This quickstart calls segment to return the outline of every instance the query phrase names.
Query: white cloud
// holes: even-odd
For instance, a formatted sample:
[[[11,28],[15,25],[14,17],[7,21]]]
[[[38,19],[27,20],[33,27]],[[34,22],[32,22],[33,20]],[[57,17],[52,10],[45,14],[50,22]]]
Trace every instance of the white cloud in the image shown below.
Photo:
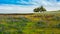
[[[32,6],[26,6],[28,5],[25,6],[21,5],[23,6],[19,5],[15,5],[11,4],[13,5],[7,4],[3,5],[5,4],[0,5],[0,13],[32,13],[34,8],[42,5],[48,10],[50,11],[51,10],[59,10],[60,8],[60,2],[56,2],[56,0],[52,0],[54,1],[50,0],[51,1],[44,0],[32,0],[28,2],[21,0],[23,2],[18,1],[18,3],[27,4],[32,4]]]
[[[36,6],[24,7],[24,6],[12,5],[1,5],[0,8],[0,13],[33,13],[33,10]]]
[[[55,0],[48,0],[50,1],[44,0],[32,0],[36,3],[34,4],[39,6],[42,5],[49,11],[56,10],[60,10],[60,2],[58,2]]]

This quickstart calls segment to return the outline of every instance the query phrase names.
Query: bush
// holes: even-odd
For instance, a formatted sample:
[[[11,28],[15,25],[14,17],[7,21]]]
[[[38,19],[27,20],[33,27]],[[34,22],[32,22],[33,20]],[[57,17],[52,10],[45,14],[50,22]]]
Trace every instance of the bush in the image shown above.
[[[41,21],[40,21],[35,24],[36,28],[45,28],[47,24],[45,22]]]
[[[60,29],[60,24],[57,24],[59,25],[55,25],[57,26],[55,27]]]
[[[60,21],[60,17],[57,16],[52,19],[53,20]]]
[[[11,34],[11,32],[3,32],[3,34]]]
[[[17,34],[23,34],[22,30],[17,30]]]

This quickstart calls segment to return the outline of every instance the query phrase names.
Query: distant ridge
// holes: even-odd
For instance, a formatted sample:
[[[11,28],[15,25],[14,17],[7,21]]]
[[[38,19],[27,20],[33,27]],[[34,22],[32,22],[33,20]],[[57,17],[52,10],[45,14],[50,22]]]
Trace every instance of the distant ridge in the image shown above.
[[[34,13],[0,13],[0,15],[33,15]],[[43,13],[57,13],[55,12],[60,13],[60,10],[56,11],[47,11]],[[39,13],[39,12],[38,11],[38,13]],[[37,13],[35,13],[35,14],[36,14]]]
[[[35,13],[33,13],[0,13],[0,15],[31,15]]]

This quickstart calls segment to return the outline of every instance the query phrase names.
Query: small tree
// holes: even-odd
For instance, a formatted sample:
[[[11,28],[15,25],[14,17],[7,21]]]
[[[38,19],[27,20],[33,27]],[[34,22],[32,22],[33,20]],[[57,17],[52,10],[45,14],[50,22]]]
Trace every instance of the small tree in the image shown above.
[[[36,8],[35,7],[34,12],[43,12],[47,10],[42,6],[40,7]]]
[[[40,10],[39,12],[43,12],[47,10],[42,6],[41,5]]]
[[[35,8],[34,11],[35,12],[39,12],[40,9],[39,8]]]

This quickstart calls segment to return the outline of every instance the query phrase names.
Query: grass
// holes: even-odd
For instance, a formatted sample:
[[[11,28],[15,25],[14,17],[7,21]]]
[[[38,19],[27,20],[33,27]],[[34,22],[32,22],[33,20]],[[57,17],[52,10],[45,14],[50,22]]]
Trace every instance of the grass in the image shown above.
[[[13,15],[6,15],[8,14],[4,15],[2,15],[4,14],[0,15],[0,34],[60,34],[60,13],[58,12],[46,12],[42,13],[36,13],[29,15],[31,14],[25,14],[27,15],[22,14],[20,15],[21,14]]]

